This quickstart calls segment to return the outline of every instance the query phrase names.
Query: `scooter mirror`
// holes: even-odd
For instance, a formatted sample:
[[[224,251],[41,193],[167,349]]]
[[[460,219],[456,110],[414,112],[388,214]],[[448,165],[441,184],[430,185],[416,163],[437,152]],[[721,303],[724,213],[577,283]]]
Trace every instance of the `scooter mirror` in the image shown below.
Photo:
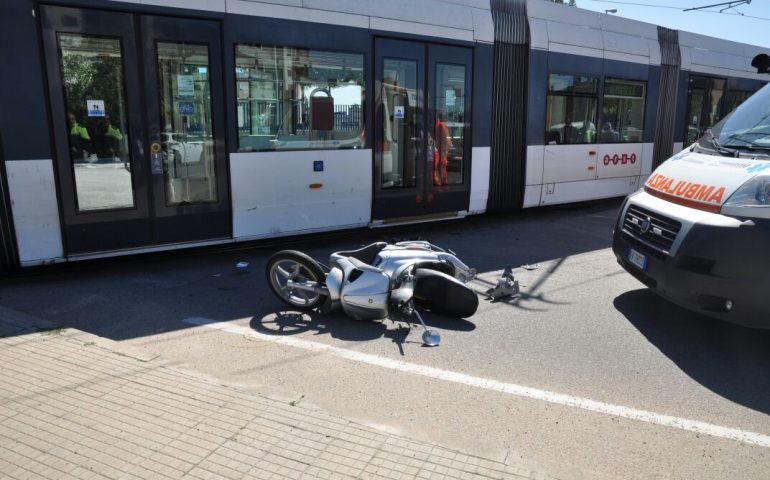
[[[424,345],[431,347],[439,345],[441,340],[440,335],[436,332],[429,330],[425,330],[422,336],[422,340]]]

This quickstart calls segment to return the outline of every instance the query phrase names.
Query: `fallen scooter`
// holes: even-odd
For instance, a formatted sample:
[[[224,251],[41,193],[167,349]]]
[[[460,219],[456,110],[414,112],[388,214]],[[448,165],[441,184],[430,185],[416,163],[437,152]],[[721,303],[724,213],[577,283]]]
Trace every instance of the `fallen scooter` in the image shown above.
[[[410,322],[415,317],[424,329],[422,340],[428,347],[440,344],[440,334],[428,329],[418,311],[417,306],[448,317],[461,318],[472,316],[478,308],[478,296],[464,283],[476,276],[476,271],[459,260],[453,252],[445,250],[427,241],[404,241],[392,244],[377,242],[357,250],[335,252],[330,255],[328,268],[304,253],[294,250],[279,251],[269,258],[266,269],[268,284],[277,297],[290,306],[301,309],[317,309],[324,314],[341,308],[350,317],[360,320],[391,318]]]

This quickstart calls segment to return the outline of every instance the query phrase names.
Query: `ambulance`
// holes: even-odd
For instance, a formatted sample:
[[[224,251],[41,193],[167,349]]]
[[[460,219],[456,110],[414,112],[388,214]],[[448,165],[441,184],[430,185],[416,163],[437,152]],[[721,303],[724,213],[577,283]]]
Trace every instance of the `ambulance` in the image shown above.
[[[624,269],[661,296],[685,308],[719,319],[755,328],[770,329],[770,83],[710,129],[697,142],[664,162],[647,179],[642,189],[627,197],[621,208],[613,236],[613,252]]]

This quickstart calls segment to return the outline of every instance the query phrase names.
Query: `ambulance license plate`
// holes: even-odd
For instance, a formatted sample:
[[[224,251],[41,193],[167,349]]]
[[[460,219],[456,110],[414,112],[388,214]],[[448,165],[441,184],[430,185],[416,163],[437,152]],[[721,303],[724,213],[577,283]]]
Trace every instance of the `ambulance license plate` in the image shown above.
[[[642,270],[646,270],[647,264],[647,257],[639,252],[633,249],[634,248],[629,248],[627,257],[630,263],[636,266]]]

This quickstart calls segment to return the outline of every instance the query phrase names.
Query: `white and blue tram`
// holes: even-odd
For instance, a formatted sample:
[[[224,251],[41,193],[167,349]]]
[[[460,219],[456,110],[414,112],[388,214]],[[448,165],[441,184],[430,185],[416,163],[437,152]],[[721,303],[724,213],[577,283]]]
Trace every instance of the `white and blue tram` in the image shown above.
[[[1,226],[3,269],[75,260],[362,227],[424,221],[626,195],[638,188],[656,165],[693,140],[763,84],[749,63],[762,49],[538,0],[390,0],[0,0],[0,96]]]

